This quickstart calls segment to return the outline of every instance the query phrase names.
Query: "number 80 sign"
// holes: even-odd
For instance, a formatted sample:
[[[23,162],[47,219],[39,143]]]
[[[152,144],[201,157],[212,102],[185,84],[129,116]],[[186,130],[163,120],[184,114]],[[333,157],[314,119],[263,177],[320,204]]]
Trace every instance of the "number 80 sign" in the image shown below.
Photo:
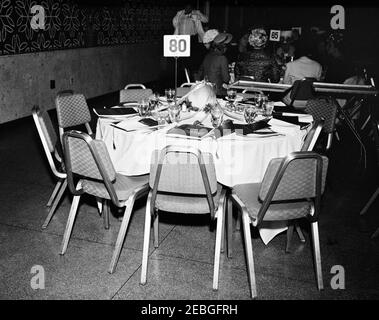
[[[190,55],[190,36],[188,35],[164,35],[164,56],[167,57],[189,57]]]

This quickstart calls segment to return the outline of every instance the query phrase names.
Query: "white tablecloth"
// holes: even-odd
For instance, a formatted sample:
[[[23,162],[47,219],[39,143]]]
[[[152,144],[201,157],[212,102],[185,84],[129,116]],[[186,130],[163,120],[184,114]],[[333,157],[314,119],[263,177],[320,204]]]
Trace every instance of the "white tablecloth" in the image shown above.
[[[161,149],[168,145],[191,145],[205,152],[213,153],[218,182],[229,187],[245,183],[256,183],[262,181],[264,174],[269,162],[272,158],[285,156],[294,151],[300,151],[303,139],[306,134],[306,130],[301,130],[299,126],[291,124],[275,119],[270,120],[271,129],[284,135],[269,137],[258,137],[253,135],[241,136],[234,133],[217,139],[207,138],[199,140],[169,137],[166,133],[173,125],[154,131],[142,131],[126,132],[111,126],[111,120],[99,118],[97,125],[96,138],[105,141],[116,171],[129,176],[145,174],[149,173],[151,153],[156,149]],[[266,243],[271,240],[273,236],[286,229],[285,224],[275,228],[260,228],[261,239]],[[144,126],[138,123],[139,116],[134,116],[117,124],[117,126],[125,129],[138,128],[144,128]],[[192,123],[197,119],[203,119],[204,114],[200,112],[195,116],[180,123]],[[203,123],[206,127],[211,127],[209,116]]]

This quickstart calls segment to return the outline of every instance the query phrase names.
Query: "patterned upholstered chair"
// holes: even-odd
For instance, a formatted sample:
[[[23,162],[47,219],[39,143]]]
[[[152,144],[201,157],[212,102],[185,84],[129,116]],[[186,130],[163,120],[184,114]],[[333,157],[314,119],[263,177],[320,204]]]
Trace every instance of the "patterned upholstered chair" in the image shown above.
[[[143,99],[148,99],[153,93],[151,89],[147,88],[142,84],[127,84],[124,89],[120,90],[120,103],[131,102],[138,102]]]
[[[80,125],[85,125],[87,131],[92,137],[93,133],[90,126],[91,116],[86,100],[83,94],[60,94],[55,98],[59,130],[61,140],[65,129],[73,127]]]
[[[324,119],[323,131],[328,135],[328,139],[326,148],[327,150],[331,147],[333,135],[335,130],[335,124],[337,113],[337,106],[336,101],[327,97],[317,97],[319,98],[309,99],[306,104],[305,112],[312,115],[314,120]]]
[[[113,273],[119,257],[125,237],[135,200],[148,192],[148,175],[141,176],[129,177],[116,173],[110,158],[104,142],[100,140],[94,140],[88,134],[75,131],[69,131],[64,133],[63,138],[63,143],[68,185],[71,192],[74,196],[71,207],[62,243],[61,255],[66,251],[76,215],[79,202],[81,195],[85,193],[101,198],[112,201],[114,205],[120,208],[125,207],[125,211],[116,243],[109,270],[110,273]],[[104,225],[109,228],[109,208],[107,205],[103,210]],[[74,175],[80,177],[76,187],[74,184]]]
[[[232,201],[242,212],[242,220],[244,233],[245,249],[248,267],[248,273],[252,299],[257,296],[250,226],[259,227],[262,221],[279,221],[296,219],[307,217],[311,224],[318,289],[323,289],[323,282],[321,264],[318,227],[318,217],[320,209],[321,196],[324,189],[328,163],[328,159],[325,157],[313,152],[295,152],[284,158],[277,158],[271,160],[266,171],[262,182],[253,184],[244,184],[235,186],[230,197]]]
[[[257,94],[263,94],[263,91],[262,91],[258,89],[251,88],[247,89],[244,89],[242,92],[243,97],[244,99],[255,98],[253,97]]]
[[[179,87],[177,89],[177,97],[182,97],[188,93],[190,92],[191,88],[195,83],[184,83]]]
[[[67,176],[64,170],[60,143],[50,118],[46,111],[41,111],[38,106],[34,106],[32,110],[33,119],[41,141],[51,170],[58,180],[48,201],[46,206],[50,207],[49,212],[42,226],[43,230],[47,227],[67,186]]]
[[[154,246],[158,247],[158,210],[183,214],[205,214],[210,215],[212,219],[217,219],[213,285],[214,290],[218,290],[218,280],[222,235],[224,228],[224,213],[225,191],[217,182],[212,154],[206,153],[201,153],[200,150],[190,147],[166,146],[161,152],[157,151],[153,152],[152,157],[149,183],[150,187],[146,208],[142,265],[141,278],[141,285],[146,283],[151,220],[153,217],[154,225]]]

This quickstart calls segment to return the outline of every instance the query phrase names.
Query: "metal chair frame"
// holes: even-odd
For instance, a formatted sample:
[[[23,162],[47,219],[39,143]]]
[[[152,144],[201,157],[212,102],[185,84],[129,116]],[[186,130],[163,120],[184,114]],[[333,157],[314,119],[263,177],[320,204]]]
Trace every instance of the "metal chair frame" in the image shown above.
[[[62,165],[63,161],[57,152],[57,149],[51,150],[47,141],[47,139],[41,125],[40,118],[42,112],[46,112],[47,117],[50,117],[46,111],[41,111],[38,106],[34,106],[32,110],[32,115],[41,141],[43,146],[44,151],[48,161],[50,168],[54,175],[58,180],[48,201],[46,205],[48,207],[50,207],[49,212],[42,226],[42,230],[46,228],[51,220],[62,196],[67,186],[67,176],[65,172],[60,172],[57,168],[51,153],[54,153],[56,159],[57,159]],[[60,141],[57,139],[57,143]]]
[[[221,192],[219,203],[217,208],[217,212],[215,212],[215,206],[207,173],[203,158],[200,150],[192,147],[184,146],[180,146],[168,145],[160,153],[153,187],[149,193],[146,207],[145,224],[142,265],[141,278],[140,282],[142,285],[146,284],[147,278],[147,269],[151,220],[153,216],[154,226],[154,246],[159,247],[159,231],[158,226],[159,222],[158,213],[155,207],[155,203],[157,196],[159,183],[163,166],[163,161],[168,153],[185,153],[195,155],[197,158],[205,190],[211,216],[212,219],[217,219],[216,236],[213,283],[213,289],[218,290],[219,269],[220,259],[220,253],[222,250],[222,234],[225,227],[224,224],[224,217],[226,193],[224,189]]]
[[[269,206],[283,176],[289,164],[293,161],[299,159],[314,159],[317,161],[316,172],[316,193],[312,202],[309,198],[311,209],[307,217],[311,224],[313,243],[314,257],[316,268],[317,282],[319,290],[323,289],[323,283],[321,263],[321,258],[319,241],[318,222],[318,218],[320,210],[322,182],[322,175],[323,161],[321,156],[314,152],[293,152],[285,158],[282,161],[274,178],[266,196],[259,210],[256,220],[252,220],[249,216],[247,208],[234,192],[229,197],[232,201],[242,212],[242,217],[245,246],[245,251],[247,256],[248,266],[248,274],[250,282],[251,297],[256,299],[257,295],[252,245],[250,227],[250,223],[255,227],[259,226],[263,220]]]
[[[119,200],[115,189],[106,172],[100,156],[93,144],[93,139],[88,134],[76,131],[69,131],[64,133],[63,138],[63,144],[66,162],[67,178],[69,189],[74,196],[67,223],[62,243],[61,256],[65,253],[72,230],[73,224],[75,219],[80,198],[84,192],[81,186],[81,179],[75,187],[71,163],[71,158],[70,151],[68,147],[68,141],[69,137],[77,138],[85,141],[92,155],[113,204],[120,208],[125,207],[124,215],[116,242],[114,251],[109,269],[109,273],[113,273],[117,264],[125,237],[135,200],[140,197],[146,194],[148,190],[148,184],[143,185],[133,191],[127,200]],[[104,223],[105,227],[109,229],[109,207],[107,204],[103,213]]]

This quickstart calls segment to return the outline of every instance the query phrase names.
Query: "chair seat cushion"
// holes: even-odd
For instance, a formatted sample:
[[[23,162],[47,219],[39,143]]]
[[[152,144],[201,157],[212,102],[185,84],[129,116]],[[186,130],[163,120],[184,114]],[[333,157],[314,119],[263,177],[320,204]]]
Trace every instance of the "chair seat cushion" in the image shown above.
[[[310,212],[311,207],[309,201],[287,201],[283,202],[277,202],[271,203],[263,219],[264,221],[268,221],[289,220],[296,219],[307,216]],[[243,184],[237,185],[233,188],[233,192],[240,198],[245,205],[247,209],[249,215],[252,221],[254,221],[257,219],[258,213],[262,203],[258,198],[261,183],[253,183],[251,184]]]
[[[206,214],[210,213],[208,202],[206,196],[194,195],[180,195],[165,193],[158,193],[156,198],[155,207],[160,210],[171,212],[189,214]],[[217,209],[221,191],[223,187],[219,184],[217,184],[217,192],[213,196],[215,207]]]
[[[140,187],[148,183],[149,175],[133,176],[127,176],[117,173],[116,174],[116,179],[113,183],[114,188],[118,198],[121,201],[127,200],[131,194],[135,189]],[[106,199],[110,199],[110,196],[103,182],[94,180],[86,179],[82,179],[82,187],[85,192],[92,195],[102,198]]]

